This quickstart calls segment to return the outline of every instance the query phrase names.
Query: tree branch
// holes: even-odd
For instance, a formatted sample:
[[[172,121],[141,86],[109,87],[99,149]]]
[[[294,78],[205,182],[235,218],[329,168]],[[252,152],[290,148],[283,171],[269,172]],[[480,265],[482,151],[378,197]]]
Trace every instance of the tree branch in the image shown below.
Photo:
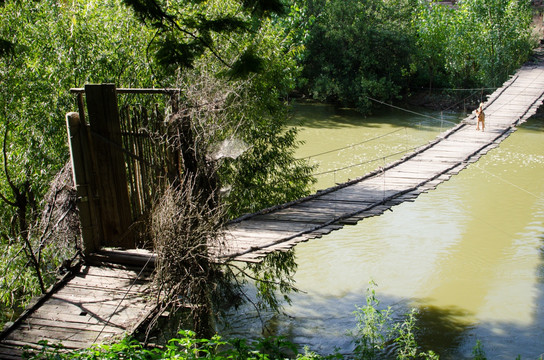
[[[10,123],[8,119],[5,126],[5,130],[3,140],[3,154],[4,160],[3,162],[4,170],[8,184],[14,193],[16,200],[20,194],[18,190],[12,182],[9,173],[7,162],[7,152],[6,145],[8,133],[9,123]],[[17,207],[17,202],[11,201],[0,191],[0,198],[6,203],[14,207]]]

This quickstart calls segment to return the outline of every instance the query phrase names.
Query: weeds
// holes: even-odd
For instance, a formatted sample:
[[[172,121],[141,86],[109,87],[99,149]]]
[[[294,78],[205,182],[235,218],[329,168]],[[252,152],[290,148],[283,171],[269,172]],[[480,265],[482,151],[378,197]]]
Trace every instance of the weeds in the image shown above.
[[[375,288],[376,284],[371,281],[370,286],[367,290],[366,305],[362,307],[358,307],[355,313],[357,321],[357,331],[353,334],[355,347],[354,352],[357,359],[365,360],[376,359],[392,358],[391,351],[398,360],[417,359],[426,359],[433,360],[438,359],[438,355],[432,351],[424,352],[420,352],[415,335],[417,314],[417,310],[413,309],[406,315],[402,321],[394,321],[391,307],[379,310],[380,301],[376,298]]]
[[[52,345],[46,342],[40,343],[43,347],[41,351],[27,354],[27,359],[144,359],[148,360],[161,359],[207,359],[224,360],[228,359],[239,360],[245,359],[266,360],[284,359],[309,360],[342,360],[346,358],[362,360],[377,359],[394,359],[401,360],[416,359],[439,360],[439,355],[432,351],[422,352],[416,340],[416,324],[418,312],[414,308],[400,320],[394,320],[392,308],[379,309],[379,301],[376,296],[374,282],[367,291],[366,304],[355,311],[357,326],[355,332],[351,334],[354,338],[354,353],[347,357],[339,353],[323,356],[312,351],[307,347],[303,347],[303,352],[299,353],[296,345],[282,337],[265,338],[250,342],[245,339],[224,339],[217,334],[208,339],[199,339],[194,331],[180,331],[178,337],[170,340],[161,348],[147,348],[135,339],[126,338],[114,345],[97,345],[91,348],[69,353],[62,345]],[[478,340],[472,352],[473,360],[487,360],[482,343]]]

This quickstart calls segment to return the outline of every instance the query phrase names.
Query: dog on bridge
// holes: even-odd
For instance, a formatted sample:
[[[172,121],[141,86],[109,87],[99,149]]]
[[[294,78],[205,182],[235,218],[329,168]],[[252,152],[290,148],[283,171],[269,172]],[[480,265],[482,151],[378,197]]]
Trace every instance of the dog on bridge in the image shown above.
[[[482,131],[484,131],[485,127],[485,115],[483,109],[483,103],[480,103],[480,104],[477,110],[476,109],[477,122],[477,126],[476,130],[479,130],[480,128],[480,122],[482,126]]]

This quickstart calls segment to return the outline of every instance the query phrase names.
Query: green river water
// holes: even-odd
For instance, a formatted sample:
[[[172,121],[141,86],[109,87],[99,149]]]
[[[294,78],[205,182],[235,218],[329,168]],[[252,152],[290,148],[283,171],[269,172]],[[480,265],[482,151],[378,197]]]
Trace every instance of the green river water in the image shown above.
[[[371,280],[377,284],[376,293],[383,307],[391,306],[399,316],[412,307],[419,308],[417,343],[439,353],[442,359],[470,358],[474,346],[479,339],[489,359],[537,359],[544,350],[544,119],[534,117],[492,151],[436,189],[417,198],[415,202],[404,203],[378,217],[366,219],[355,226],[347,226],[322,238],[299,244],[295,250],[298,267],[295,277],[296,285],[302,292],[292,296],[293,304],[284,308],[285,314],[264,318],[269,333],[284,336],[321,354],[330,354],[336,349],[347,355],[354,349],[347,331],[355,328],[355,305],[364,305],[366,291]],[[305,142],[297,152],[297,156],[319,165],[317,190],[363,175],[400,157],[399,153],[424,144],[464,118],[466,114],[423,111],[421,115],[388,108],[365,118],[354,113],[319,104],[297,104],[292,122],[300,128],[299,139]],[[232,315],[232,333],[261,335],[262,323],[249,308]]]

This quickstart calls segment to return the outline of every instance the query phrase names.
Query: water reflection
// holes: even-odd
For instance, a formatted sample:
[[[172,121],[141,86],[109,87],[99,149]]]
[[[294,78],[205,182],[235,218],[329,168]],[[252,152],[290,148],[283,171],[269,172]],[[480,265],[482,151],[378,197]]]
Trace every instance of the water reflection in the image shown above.
[[[293,118],[291,124],[301,129],[298,138],[305,144],[297,152],[297,157],[308,159],[310,164],[319,166],[316,172],[318,181],[315,190],[326,188],[360,176],[400,158],[406,153],[434,139],[437,135],[462,119],[464,115],[456,113],[439,113],[426,110],[420,110],[408,113],[400,110],[383,109],[378,111],[373,116],[363,117],[350,110],[340,110],[328,105],[311,103],[295,105]]]

